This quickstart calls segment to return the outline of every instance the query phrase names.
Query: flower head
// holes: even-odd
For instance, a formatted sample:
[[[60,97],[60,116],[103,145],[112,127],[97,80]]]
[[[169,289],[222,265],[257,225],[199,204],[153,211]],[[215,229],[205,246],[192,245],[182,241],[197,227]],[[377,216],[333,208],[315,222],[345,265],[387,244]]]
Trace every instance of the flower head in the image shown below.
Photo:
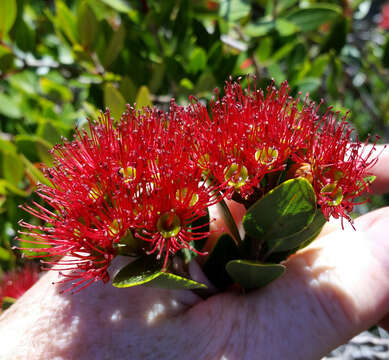
[[[7,272],[1,277],[0,282],[0,310],[2,306],[3,299],[7,297],[14,299],[16,299],[22,296],[39,278],[39,271],[37,267],[29,264],[26,264],[24,268]]]
[[[361,144],[358,140],[351,141],[353,130],[344,118],[338,122],[337,115],[329,111],[322,119],[320,126],[315,134],[307,139],[308,145],[304,151],[293,154],[293,159],[296,163],[293,168],[296,175],[305,177],[311,182],[317,197],[317,202],[326,218],[332,217],[337,218],[345,218],[351,221],[349,214],[355,205],[366,201],[356,202],[357,198],[367,191],[370,183],[368,179],[368,170],[376,163],[377,158],[372,156],[374,151],[374,146],[367,148],[367,143]]]
[[[121,251],[128,251],[134,255],[157,254],[157,258],[164,256],[164,269],[167,264],[168,258],[182,248],[192,248],[191,242],[209,235],[193,227],[192,222],[204,214],[208,205],[220,200],[214,186],[206,184],[191,156],[192,143],[184,125],[186,110],[173,103],[169,114],[150,108],[141,112],[129,107],[119,123],[114,123],[108,111],[95,122],[90,122],[89,132],[77,132],[74,140],[55,147],[53,153],[55,159],[54,167],[47,170],[46,174],[53,186],[40,185],[37,193],[49,206],[43,206],[36,202],[23,208],[44,222],[43,226],[20,221],[25,230],[20,233],[31,239],[25,241],[43,246],[39,250],[44,264],[60,271],[67,281],[73,282],[71,288],[79,290],[97,280],[108,281],[109,277],[107,270],[113,258]],[[46,260],[49,255],[52,259]]]
[[[313,103],[304,103],[299,108],[299,100],[293,100],[289,95],[289,87],[285,81],[279,90],[271,86],[267,90],[266,96],[261,90],[243,91],[240,83],[227,82],[224,89],[225,95],[211,103],[210,116],[205,106],[198,102],[193,103],[193,115],[197,120],[198,132],[195,156],[200,166],[204,171],[209,172],[222,184],[227,182],[229,195],[237,191],[244,199],[260,188],[261,181],[266,174],[284,170],[286,166],[286,162],[292,153],[306,146],[306,138],[314,131],[318,117]]]

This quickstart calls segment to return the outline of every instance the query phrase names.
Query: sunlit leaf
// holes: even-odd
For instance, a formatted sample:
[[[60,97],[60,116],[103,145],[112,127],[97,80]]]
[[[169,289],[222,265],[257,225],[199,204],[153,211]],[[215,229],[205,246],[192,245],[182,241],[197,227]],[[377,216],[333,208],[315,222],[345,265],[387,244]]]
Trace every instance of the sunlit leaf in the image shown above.
[[[238,283],[246,289],[254,289],[262,287],[268,284],[276,279],[282,275],[285,271],[286,267],[280,264],[262,263],[253,261],[245,260],[232,260],[226,265],[226,269],[228,273],[234,281]]]

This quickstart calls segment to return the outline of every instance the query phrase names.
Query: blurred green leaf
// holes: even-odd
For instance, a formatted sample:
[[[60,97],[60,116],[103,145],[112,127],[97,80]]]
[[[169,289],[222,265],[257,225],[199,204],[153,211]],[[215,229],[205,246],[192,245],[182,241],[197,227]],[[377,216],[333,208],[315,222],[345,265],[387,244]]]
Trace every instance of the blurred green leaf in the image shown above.
[[[260,37],[268,34],[273,30],[275,29],[275,22],[273,21],[257,21],[259,22],[255,22],[247,24],[244,29],[244,32],[247,36],[252,37]]]
[[[246,289],[256,289],[265,286],[279,277],[285,272],[286,267],[280,264],[262,263],[253,261],[245,260],[232,260],[226,265],[226,269],[228,273],[234,281],[238,283]]]
[[[136,108],[140,110],[145,107],[149,107],[152,106],[152,103],[149,90],[148,89],[146,86],[141,86],[136,97],[136,101],[135,99],[136,104]]]
[[[0,39],[4,38],[12,27],[15,21],[17,13],[17,7],[16,0],[1,0],[0,3]]]
[[[233,22],[237,21],[249,15],[251,8],[249,0],[220,0],[219,11],[220,16],[228,21]]]
[[[104,101],[105,107],[109,108],[112,115],[115,120],[120,120],[122,114],[126,109],[126,102],[125,100],[117,88],[116,88],[111,84],[107,83],[104,87]]]
[[[5,296],[1,301],[1,311],[5,311],[6,310],[10,307],[15,303],[16,299],[11,297]]]
[[[119,28],[115,31],[114,32],[110,40],[106,49],[104,49],[104,55],[102,60],[102,64],[104,68],[108,68],[115,60],[121,51],[123,47],[125,35],[125,28],[124,24],[121,24]]]
[[[299,27],[294,24],[293,22],[286,20],[282,18],[278,18],[275,23],[277,31],[279,32],[281,36],[289,36],[299,31]]]
[[[94,12],[89,6],[87,2],[82,2],[79,6],[78,11],[77,22],[78,36],[80,40],[81,44],[84,49],[88,49],[92,46],[97,34],[98,30],[98,21]]]
[[[20,183],[24,176],[24,165],[19,155],[15,153],[11,152],[3,151],[2,154],[2,171],[4,178],[7,182],[16,186]]]
[[[347,36],[349,32],[351,26],[350,21],[347,17],[341,16],[335,23],[331,28],[329,33],[324,40],[321,45],[321,50],[320,48],[321,53],[326,53],[332,50],[339,54],[345,45],[347,40]]]
[[[0,93],[0,114],[4,114],[3,115],[12,119],[17,119],[21,117],[22,115],[19,105],[15,102],[14,98],[4,93]]]
[[[127,13],[131,10],[130,6],[123,0],[97,0],[120,12]]]
[[[205,68],[207,61],[207,56],[205,51],[201,48],[195,48],[193,52],[191,54],[189,58],[188,71],[191,73],[198,73],[196,72],[201,71]]]
[[[290,22],[295,24],[301,31],[305,32],[314,30],[319,28],[323,24],[331,21],[342,14],[342,9],[338,6],[333,4],[319,3],[321,4],[310,5],[309,7],[296,9],[285,16],[285,19]]]
[[[64,33],[73,45],[78,43],[78,37],[76,23],[77,22],[75,14],[69,9],[63,1],[57,0],[56,3],[56,17],[59,26]]]
[[[42,122],[41,122],[37,130],[37,136],[43,139],[49,143],[46,145],[54,145],[60,142],[61,136],[61,134],[53,124],[53,123],[47,120]]]
[[[384,49],[382,59],[382,63],[385,68],[389,69],[389,36],[387,36],[386,42],[384,46]]]

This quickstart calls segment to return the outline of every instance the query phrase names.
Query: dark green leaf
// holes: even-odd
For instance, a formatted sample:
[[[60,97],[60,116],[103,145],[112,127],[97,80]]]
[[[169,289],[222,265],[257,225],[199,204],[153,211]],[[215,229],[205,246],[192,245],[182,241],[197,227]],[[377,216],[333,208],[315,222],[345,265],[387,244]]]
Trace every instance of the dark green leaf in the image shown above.
[[[113,286],[122,288],[140,285],[150,281],[160,275],[162,267],[162,264],[153,257],[141,257],[122,268],[117,274],[114,278],[112,282]]]
[[[331,50],[334,50],[338,55],[346,43],[347,37],[350,30],[350,21],[348,17],[340,17],[331,28],[330,33],[326,37],[322,44],[320,49],[321,53],[327,53]]]
[[[300,28],[300,30],[304,32],[318,29],[321,25],[325,23],[330,21],[340,15],[342,12],[340,7],[336,5],[332,4],[326,4],[322,3],[322,4],[311,5],[311,6],[304,8],[299,8],[291,12],[285,16],[286,20],[293,23]]]
[[[119,54],[122,50],[124,42],[125,34],[125,27],[123,23],[122,23],[118,29],[113,33],[111,38],[108,44],[106,49],[104,49],[104,56],[102,60],[102,65],[106,68],[108,68],[116,59]]]
[[[49,143],[52,145],[59,143],[61,138],[61,134],[53,124],[52,122],[48,121],[43,121],[39,126],[37,130],[37,134],[40,138],[44,139]]]
[[[285,271],[285,266],[278,264],[262,263],[253,261],[245,260],[232,260],[226,265],[226,269],[228,273],[234,281],[238,283],[246,289],[254,289],[262,287],[268,284],[276,279],[282,275]]]
[[[2,303],[1,310],[4,311],[14,304],[16,300],[15,298],[9,297],[7,296],[2,299]]]
[[[93,11],[86,2],[82,2],[79,7],[77,20],[78,34],[81,44],[84,49],[90,48],[94,41],[98,30],[98,21]]]
[[[252,237],[264,241],[272,241],[292,235],[306,227],[312,220],[315,214],[316,208],[316,199],[314,191],[310,183],[304,178],[289,179],[272,190],[248,209],[243,219],[243,225],[247,234]]]
[[[384,46],[384,49],[382,57],[382,62],[383,66],[387,69],[389,69],[389,36],[387,36],[387,38],[386,42]]]
[[[323,215],[321,210],[317,209],[314,217],[310,223],[300,231],[290,236],[283,238],[275,239],[271,239],[267,241],[270,249],[275,252],[281,252],[304,247],[314,240],[321,230],[326,221],[325,217]]]
[[[203,267],[204,272],[212,283],[221,290],[225,289],[227,286],[232,284],[231,279],[225,269],[226,264],[231,260],[236,259],[240,257],[238,249],[232,237],[228,234],[222,234],[218,239],[215,245],[207,259]]]
[[[15,21],[17,13],[17,5],[16,0],[1,0],[0,3],[0,39],[2,39],[8,32],[12,27]]]
[[[120,288],[130,287],[134,286],[147,284],[149,286],[167,289],[185,289],[206,288],[206,285],[194,281],[177,275],[161,271],[162,264],[153,257],[141,257],[121,269],[113,280],[113,286]]]

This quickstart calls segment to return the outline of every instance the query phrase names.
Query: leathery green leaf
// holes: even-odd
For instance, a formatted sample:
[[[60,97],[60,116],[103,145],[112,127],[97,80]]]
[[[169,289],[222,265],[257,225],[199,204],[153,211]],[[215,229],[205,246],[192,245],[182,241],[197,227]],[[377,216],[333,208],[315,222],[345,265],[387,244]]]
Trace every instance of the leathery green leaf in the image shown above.
[[[290,236],[284,238],[278,239],[269,239],[267,242],[270,249],[274,252],[281,252],[304,247],[314,240],[321,230],[326,221],[326,220],[320,209],[317,209],[314,217],[312,221],[305,227],[300,231]]]
[[[273,243],[277,240],[290,236],[302,230],[313,221],[316,210],[316,200],[315,193],[310,183],[305,178],[297,178],[288,180],[279,185],[268,193],[249,208],[243,219],[243,226],[247,234],[253,238],[268,242]]]
[[[154,258],[142,257],[122,268],[118,273],[113,280],[113,286],[120,288],[131,287],[139,285],[146,285],[159,288],[170,289],[187,289],[206,288],[206,285],[197,282],[177,275],[162,271],[162,264]]]
[[[246,289],[254,289],[262,287],[268,284],[276,279],[282,275],[285,271],[286,267],[280,264],[264,263],[254,261],[244,260],[232,260],[226,265],[226,269],[228,273],[234,281],[238,283]]]

